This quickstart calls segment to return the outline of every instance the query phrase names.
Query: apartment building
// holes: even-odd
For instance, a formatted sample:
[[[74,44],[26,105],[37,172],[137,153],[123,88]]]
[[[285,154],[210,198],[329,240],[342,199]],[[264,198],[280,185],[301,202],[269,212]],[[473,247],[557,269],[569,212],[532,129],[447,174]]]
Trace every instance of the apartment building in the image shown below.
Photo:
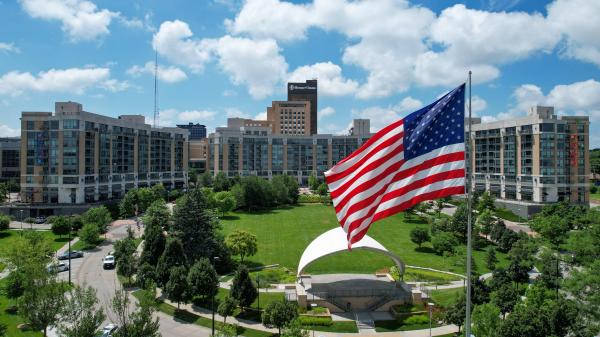
[[[475,191],[480,192],[487,191],[496,197],[499,203],[522,216],[528,216],[538,211],[543,204],[565,200],[574,203],[589,204],[588,178],[590,173],[589,154],[589,116],[556,116],[552,107],[531,107],[527,116],[520,118],[484,123],[479,119],[473,119],[469,164],[474,168],[472,186]]]
[[[129,189],[162,183],[167,189],[184,187],[187,181],[188,156],[187,145],[188,131],[180,128],[154,128],[144,122],[144,115],[124,115],[114,118],[84,111],[81,104],[74,102],[55,102],[55,112],[23,112],[21,120],[21,197],[23,201],[32,204],[82,204],[122,197]]]
[[[0,182],[12,181],[19,182],[20,176],[20,137],[8,137],[6,138],[0,138]]]
[[[295,135],[311,135],[312,122],[310,117],[311,109],[311,101],[273,101],[272,106],[267,108],[267,121],[272,123],[272,131],[274,134]]]
[[[223,172],[230,177],[238,175],[244,176],[253,175],[270,179],[274,175],[285,174],[296,177],[300,185],[306,185],[310,175],[315,174],[322,179],[324,172],[357,149],[370,138],[372,134],[338,135],[323,134],[307,135],[275,134],[270,127],[258,126],[239,126],[229,122],[227,127],[218,127],[215,133],[210,134],[208,140],[209,157],[208,168],[213,174]]]
[[[190,122],[190,123],[186,124],[176,125],[178,128],[185,129],[189,131],[189,135],[188,139],[191,140],[200,140],[206,138],[207,135],[206,126],[202,124],[196,123],[196,124]]]

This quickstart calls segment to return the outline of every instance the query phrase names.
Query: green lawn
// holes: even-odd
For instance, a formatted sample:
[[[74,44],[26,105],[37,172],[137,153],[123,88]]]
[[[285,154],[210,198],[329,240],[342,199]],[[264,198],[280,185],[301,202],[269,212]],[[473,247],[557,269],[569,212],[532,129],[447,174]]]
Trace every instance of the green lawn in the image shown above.
[[[260,300],[260,308],[263,309],[270,303],[276,301],[284,301],[284,293],[280,292],[274,292],[268,293],[260,292],[260,297],[256,299],[250,307],[253,308],[258,308],[258,303]],[[224,299],[225,297],[229,295],[229,290],[227,289],[220,288],[217,297],[216,296],[217,301]]]
[[[496,216],[503,219],[515,222],[527,222],[527,219],[525,219],[515,214],[511,211],[507,209],[503,208],[497,208],[495,212]]]
[[[69,241],[67,236],[60,237],[54,234],[50,231],[35,231],[42,235],[49,240],[52,249],[56,251],[63,246]],[[7,230],[9,231],[0,232],[0,248],[10,247],[21,235],[21,230]],[[29,230],[24,230],[23,233],[31,232]]]
[[[600,202],[600,191],[599,191],[595,193],[590,193],[590,199],[591,199],[597,202]]]
[[[0,324],[3,324],[7,326],[6,336],[15,337],[35,337],[42,336],[42,332],[30,331],[25,331],[23,332],[16,328],[20,324],[25,322],[19,315],[11,313],[7,310],[11,305],[14,305],[14,302],[9,302],[5,295],[4,291],[5,283],[5,278],[0,281]]]
[[[301,255],[309,243],[319,235],[338,226],[333,207],[319,204],[304,205],[252,213],[236,212],[220,220],[225,234],[237,229],[248,230],[258,237],[258,253],[254,256],[245,259],[250,266],[277,264],[295,271]],[[369,232],[371,236],[400,257],[407,264],[434,268],[463,274],[465,270],[464,264],[452,257],[446,258],[432,253],[431,246],[427,243],[420,249],[410,241],[409,232],[414,227],[430,227],[425,221],[415,220],[407,223],[401,213],[373,224]],[[326,257],[316,262],[306,270],[310,273],[370,273],[390,267],[392,263],[390,259],[381,254],[367,251],[353,250]],[[480,273],[489,272],[484,263],[485,251],[474,251],[474,259]],[[501,265],[506,263],[505,254],[497,253]]]
[[[306,330],[310,330],[327,332],[350,333],[358,333],[358,329],[354,321],[334,321],[331,325],[327,326],[319,326],[303,325],[302,328]]]
[[[453,289],[435,290],[431,292],[431,297],[434,302],[438,305],[445,308],[453,304],[455,300],[458,296],[466,291],[465,288],[455,288]]]

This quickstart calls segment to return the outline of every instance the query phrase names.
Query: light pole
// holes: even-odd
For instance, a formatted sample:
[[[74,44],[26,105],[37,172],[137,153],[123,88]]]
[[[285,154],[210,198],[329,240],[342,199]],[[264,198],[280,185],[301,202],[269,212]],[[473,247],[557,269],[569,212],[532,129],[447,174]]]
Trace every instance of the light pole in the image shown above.
[[[260,312],[260,276],[261,275],[257,274],[257,286],[258,290],[257,305],[259,314]]]
[[[215,295],[214,292],[211,298],[211,302],[212,320],[212,335],[210,336],[214,337],[215,331],[215,315],[214,302],[216,293]],[[219,260],[219,257],[215,256],[214,258],[213,256],[213,269],[215,266],[217,261]],[[216,268],[215,267],[215,272],[216,272]]]
[[[68,251],[68,272],[69,284],[72,285],[71,272],[71,244],[72,226],[70,218],[69,220],[69,224]]]
[[[432,335],[432,310],[434,306],[434,303],[430,302],[428,303],[429,315],[429,336],[431,337]]]
[[[20,234],[22,237],[23,229],[23,210],[21,210],[23,209],[19,210],[19,219],[21,231]]]

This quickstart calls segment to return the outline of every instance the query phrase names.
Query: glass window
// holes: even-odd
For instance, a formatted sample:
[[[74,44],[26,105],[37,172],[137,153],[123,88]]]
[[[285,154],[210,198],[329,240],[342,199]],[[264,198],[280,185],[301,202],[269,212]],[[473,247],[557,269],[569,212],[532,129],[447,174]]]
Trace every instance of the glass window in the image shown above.
[[[79,120],[73,119],[67,119],[63,120],[63,129],[79,129]]]

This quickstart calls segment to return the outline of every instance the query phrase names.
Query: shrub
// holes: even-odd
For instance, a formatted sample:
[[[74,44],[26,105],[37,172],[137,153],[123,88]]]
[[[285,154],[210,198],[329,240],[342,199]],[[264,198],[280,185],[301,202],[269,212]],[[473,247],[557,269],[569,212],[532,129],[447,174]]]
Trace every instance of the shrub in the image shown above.
[[[9,228],[10,221],[11,221],[10,217],[6,215],[0,214],[0,230],[5,230]]]
[[[593,184],[590,188],[590,193],[594,194],[598,192],[598,187],[594,185]]]
[[[404,320],[404,324],[409,325],[413,325],[428,324],[429,322],[429,317],[425,315],[413,315]]]
[[[32,217],[26,217],[23,221],[23,222],[28,223],[35,223],[35,219]]]
[[[446,252],[451,254],[454,253],[454,247],[458,245],[458,243],[456,239],[453,235],[446,232],[442,232],[437,234],[432,238],[431,242],[434,250],[437,255],[442,255]]]
[[[298,202],[301,203],[321,203],[322,201],[322,199],[320,195],[299,195]]]
[[[46,220],[46,223],[51,224],[53,224],[55,220],[58,217],[55,215],[50,215],[52,216],[48,216]]]
[[[301,324],[305,326],[331,326],[333,323],[331,317],[324,317],[304,316],[300,316],[299,319]]]

